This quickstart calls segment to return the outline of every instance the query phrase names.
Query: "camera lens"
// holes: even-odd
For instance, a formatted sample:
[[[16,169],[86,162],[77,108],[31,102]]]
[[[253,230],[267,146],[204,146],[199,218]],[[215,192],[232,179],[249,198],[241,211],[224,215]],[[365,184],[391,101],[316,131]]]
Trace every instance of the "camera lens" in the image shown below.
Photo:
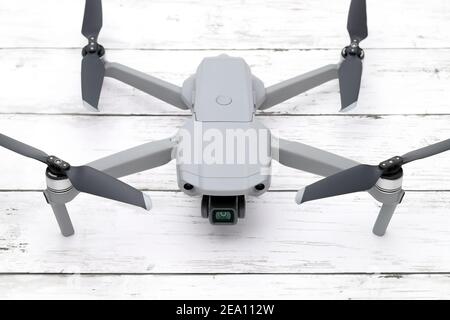
[[[233,210],[223,209],[221,210],[214,210],[213,213],[213,219],[215,223],[233,223],[234,221],[234,214]]]

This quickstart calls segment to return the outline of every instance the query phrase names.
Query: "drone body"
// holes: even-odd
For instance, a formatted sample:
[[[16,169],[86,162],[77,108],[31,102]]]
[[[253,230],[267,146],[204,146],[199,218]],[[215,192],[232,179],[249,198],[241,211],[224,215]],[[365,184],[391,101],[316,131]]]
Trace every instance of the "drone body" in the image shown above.
[[[339,63],[331,64],[266,88],[262,81],[252,74],[250,68],[243,59],[222,55],[204,59],[194,75],[185,80],[181,87],[117,63],[106,61],[105,50],[97,41],[102,24],[102,0],[86,0],[86,4],[82,32],[89,42],[82,50],[83,57],[81,72],[82,96],[85,103],[97,110],[104,77],[113,78],[149,94],[177,108],[191,111],[192,115],[173,137],[151,142],[102,158],[82,167],[72,167],[68,163],[34,148],[0,134],[0,145],[13,151],[46,164],[47,188],[44,192],[46,200],[51,206],[64,236],[71,236],[74,231],[66,206],[80,191],[141,207],[148,210],[152,207],[148,196],[116,179],[164,165],[173,160],[177,162],[178,187],[189,196],[202,196],[201,215],[214,224],[236,224],[239,218],[245,218],[245,200],[247,196],[258,196],[270,189],[273,160],[289,167],[326,178],[299,190],[295,199],[298,204],[313,200],[361,191],[366,191],[383,204],[372,231],[379,236],[384,235],[393,214],[405,193],[402,188],[403,174],[402,165],[450,150],[450,139],[435,144],[382,162],[375,166],[362,165],[355,161],[299,142],[289,141],[274,136],[256,117],[257,111],[267,109],[331,80],[338,79],[341,99],[341,112],[356,107],[360,89],[364,52],[358,45],[368,36],[367,27],[366,0],[351,0],[347,27],[351,43],[342,50]]]
[[[243,59],[221,55],[213,58],[206,58],[201,62],[196,74],[184,82],[182,89],[183,100],[192,107],[192,116],[181,129],[178,135],[179,141],[176,158],[177,162],[178,183],[180,188],[190,195],[209,195],[222,196],[245,195],[259,195],[270,186],[271,142],[270,131],[257,120],[255,116],[257,103],[264,100],[265,91],[263,83],[251,74],[250,68]],[[264,185],[261,191],[256,189],[256,185]],[[185,188],[186,183],[195,188]],[[261,154],[265,159],[259,159]]]
[[[182,89],[183,100],[192,108],[192,116],[181,129],[177,136],[178,142],[176,153],[178,186],[189,195],[203,195],[202,215],[213,223],[232,224],[237,222],[238,217],[243,218],[245,214],[245,196],[259,196],[270,187],[271,175],[271,132],[255,118],[256,108],[265,100],[265,88],[261,80],[251,74],[250,68],[243,59],[221,55],[213,58],[205,58],[198,68],[196,74],[184,82]]]

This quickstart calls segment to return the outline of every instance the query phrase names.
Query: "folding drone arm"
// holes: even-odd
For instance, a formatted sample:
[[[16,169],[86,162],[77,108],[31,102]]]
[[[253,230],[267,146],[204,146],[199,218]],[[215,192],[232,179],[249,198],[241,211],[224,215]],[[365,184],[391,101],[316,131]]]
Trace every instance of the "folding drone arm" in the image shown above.
[[[88,165],[106,173],[116,178],[122,177],[164,165],[172,160],[173,151],[177,143],[173,137],[167,139],[150,142],[106,157],[95,161]],[[67,237],[74,234],[74,229],[65,204],[71,201],[80,193],[75,189],[70,187],[65,190],[60,188],[59,182],[48,181],[48,183],[54,183],[54,185],[49,185],[44,192],[47,201],[50,205],[54,213],[62,234]],[[147,204],[150,208],[151,203]]]
[[[181,88],[177,86],[157,78],[150,76],[138,71],[116,63],[111,63],[105,60],[105,48],[97,42],[103,23],[102,0],[86,0],[82,29],[82,33],[89,42],[82,50],[81,79],[82,95],[84,102],[97,110],[104,78],[104,76],[114,78],[147,93],[180,109],[188,109],[188,106],[181,100]]]
[[[283,165],[306,172],[326,177],[356,166],[360,163],[353,160],[313,147],[301,143],[278,138],[274,138],[272,145],[272,155],[274,159]],[[396,207],[401,201],[404,195],[404,191],[401,188],[395,192],[389,193],[383,192],[376,187],[371,188],[373,189],[368,190],[369,194],[377,200],[383,203],[377,219],[373,228],[373,233],[379,236],[384,235]],[[296,201],[298,204],[301,199],[297,193]]]
[[[327,176],[358,165],[359,163],[353,160],[313,147],[298,142],[286,140],[281,138],[274,138],[274,141],[272,149],[272,154],[275,160],[285,166],[299,170],[322,176]]]
[[[341,64],[331,64],[285,81],[266,88],[266,99],[259,108],[261,111],[277,105],[281,103],[305,92],[330,81],[338,78],[338,71]]]
[[[114,177],[119,178],[141,172],[164,165],[171,161],[173,158],[173,151],[176,146],[176,138],[168,138],[163,140],[153,141],[112,155],[111,155],[92,162],[89,165]]]
[[[350,44],[343,49],[341,53],[341,63],[334,65],[329,65],[301,76],[285,81],[266,89],[267,98],[260,108],[263,110],[278,104],[317,86],[334,79],[339,79],[339,83],[341,100],[341,111],[349,110],[355,107],[358,100],[361,82],[363,68],[364,50],[360,48],[360,42],[368,36],[366,0],[352,0],[351,3],[347,23],[347,29],[351,40]]]
[[[105,76],[118,80],[155,97],[171,105],[184,110],[189,109],[189,107],[182,101],[181,88],[173,84],[149,75],[118,63],[110,62],[105,61]]]

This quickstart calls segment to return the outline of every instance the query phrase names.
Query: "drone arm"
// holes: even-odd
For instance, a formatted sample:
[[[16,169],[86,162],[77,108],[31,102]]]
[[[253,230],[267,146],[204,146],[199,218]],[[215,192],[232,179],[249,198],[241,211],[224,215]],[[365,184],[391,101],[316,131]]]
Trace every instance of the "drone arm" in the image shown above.
[[[175,140],[172,138],[168,138],[163,140],[154,141],[129,149],[106,157],[95,161],[89,164],[89,166],[102,171],[116,178],[122,177],[147,170],[164,165],[172,160],[172,152],[176,144]]]
[[[89,164],[92,167],[102,171],[114,177],[118,178],[164,165],[172,160],[172,151],[175,145],[175,140],[171,138],[147,143],[143,145],[100,159]],[[80,193],[75,188],[71,188],[65,191],[57,191],[48,187],[44,192],[47,203],[51,206],[63,236],[67,237],[74,234],[74,229],[68,212],[65,204],[71,201]]]
[[[182,101],[181,88],[175,85],[157,78],[120,64],[111,62],[105,62],[105,76],[116,79],[153,96],[171,105],[184,110],[189,109],[189,107]]]
[[[353,160],[333,154],[329,152],[300,143],[279,138],[275,138],[273,144],[272,153],[275,160],[288,167],[315,174],[322,176],[327,176],[352,167],[358,165],[359,163]]]
[[[259,108],[260,110],[264,110],[281,103],[289,99],[327,82],[338,78],[338,71],[341,64],[331,64],[307,73],[282,82],[266,88],[266,99]]]
[[[278,138],[274,138],[272,145],[272,154],[274,159],[286,166],[303,171],[323,176],[328,176],[358,165],[356,161],[343,157],[297,142],[290,141]],[[404,195],[404,191],[400,189],[399,191],[392,193],[387,193],[381,192],[378,188],[374,187],[367,192],[377,200],[383,203],[377,219],[373,228],[373,233],[378,236],[384,235],[397,206],[401,201]]]

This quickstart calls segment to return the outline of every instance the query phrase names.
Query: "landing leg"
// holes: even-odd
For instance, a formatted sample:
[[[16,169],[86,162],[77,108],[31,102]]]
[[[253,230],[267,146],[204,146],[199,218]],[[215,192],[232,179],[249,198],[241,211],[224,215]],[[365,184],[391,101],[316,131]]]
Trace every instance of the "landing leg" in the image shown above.
[[[384,236],[385,233],[397,206],[397,204],[383,204],[374,226],[373,229],[373,233],[378,236]]]
[[[59,226],[62,234],[63,236],[68,237],[74,234],[74,229],[69,215],[65,204],[50,204],[52,208]]]

